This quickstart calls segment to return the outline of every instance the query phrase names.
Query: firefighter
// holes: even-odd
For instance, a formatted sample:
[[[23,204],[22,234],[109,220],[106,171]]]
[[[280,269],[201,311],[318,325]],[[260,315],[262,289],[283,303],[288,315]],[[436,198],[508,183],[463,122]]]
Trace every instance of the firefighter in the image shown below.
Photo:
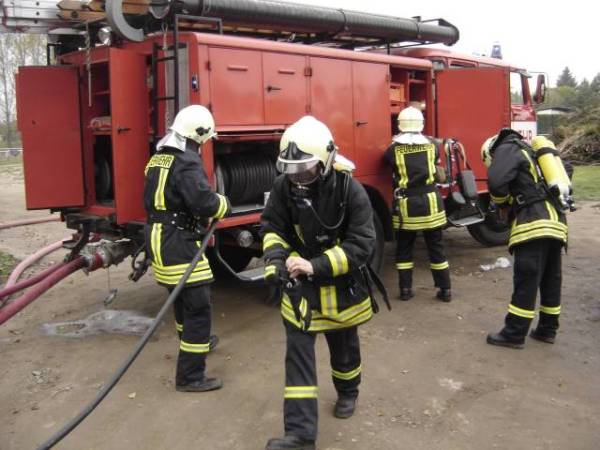
[[[281,301],[281,312],[286,334],[284,409],[285,437],[268,440],[266,450],[297,449],[314,449],[317,432],[317,399],[318,393],[315,356],[315,340],[318,333],[324,333],[329,348],[332,380],[338,396],[333,413],[337,418],[348,418],[354,414],[361,378],[361,359],[357,326],[368,321],[374,312],[364,265],[374,250],[375,234],[370,201],[363,186],[351,177],[352,163],[344,159],[348,165],[343,168],[330,129],[312,116],[305,116],[286,130],[281,140],[277,168],[283,174],[276,178],[261,220],[266,280],[276,284],[283,280],[286,284]]]
[[[508,249],[514,255],[513,294],[501,332],[488,334],[487,340],[489,344],[522,349],[531,322],[535,316],[536,295],[539,288],[541,304],[538,323],[529,336],[545,343],[554,343],[561,309],[561,248],[567,244],[567,228],[566,217],[548,190],[538,170],[534,152],[541,145],[554,147],[548,139],[534,139],[533,148],[527,144],[519,133],[510,129],[502,129],[499,134],[486,140],[482,147],[482,158],[488,169],[488,183],[491,200],[499,210],[502,217],[510,217],[511,227]],[[573,170],[567,162],[567,171]]]
[[[216,136],[214,118],[204,106],[190,105],[179,112],[167,134],[157,144],[157,151],[147,164],[144,203],[148,220],[145,230],[145,236],[155,278],[157,282],[172,291],[188,267],[198,249],[200,236],[199,231],[213,219],[221,219],[231,210],[226,197],[211,191],[199,152],[199,147],[208,140]],[[205,361],[207,352],[213,349],[217,342],[216,336],[210,336],[211,315],[210,284],[213,280],[213,275],[207,259],[204,255],[191,274],[174,305],[176,326],[180,340],[176,374],[176,391],[201,392],[222,388],[222,381],[217,378],[205,377]]]
[[[443,200],[435,184],[440,178],[438,172],[439,156],[437,146],[431,138],[422,134],[424,123],[423,115],[419,109],[411,106],[402,110],[398,116],[399,135],[394,136],[393,141],[384,154],[385,160],[393,167],[394,195],[392,208],[393,214],[393,227],[396,231],[397,248],[396,253],[396,266],[399,280],[400,300],[406,301],[414,296],[412,285],[412,274],[414,265],[412,256],[414,244],[418,231],[422,231],[427,247],[434,284],[438,289],[436,296],[440,301],[451,302],[451,290],[449,264],[445,256],[442,241],[442,229],[446,223],[446,217]]]

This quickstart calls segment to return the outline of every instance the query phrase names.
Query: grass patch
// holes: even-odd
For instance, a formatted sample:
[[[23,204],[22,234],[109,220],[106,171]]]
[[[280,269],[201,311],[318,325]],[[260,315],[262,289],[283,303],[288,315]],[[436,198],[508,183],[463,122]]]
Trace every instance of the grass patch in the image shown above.
[[[0,251],[0,284],[4,284],[4,283],[10,274],[13,269],[19,261],[10,254]]]
[[[587,166],[576,166],[574,173],[573,184],[574,196],[576,200],[600,200],[600,165],[593,166],[588,164]]]

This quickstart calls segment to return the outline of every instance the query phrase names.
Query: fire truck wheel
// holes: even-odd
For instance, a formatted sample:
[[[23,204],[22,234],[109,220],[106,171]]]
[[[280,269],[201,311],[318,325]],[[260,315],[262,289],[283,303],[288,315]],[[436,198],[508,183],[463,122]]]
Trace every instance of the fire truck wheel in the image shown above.
[[[376,240],[374,252],[371,256],[370,261],[371,266],[375,272],[379,272],[383,264],[383,260],[385,240],[385,235],[383,226],[381,220],[378,215],[374,209],[373,213],[374,223],[376,234]]]
[[[495,215],[488,213],[484,222],[468,226],[468,230],[472,237],[476,239],[480,243],[486,246],[497,246],[506,245],[508,242],[510,231],[509,226],[498,223],[495,219]]]

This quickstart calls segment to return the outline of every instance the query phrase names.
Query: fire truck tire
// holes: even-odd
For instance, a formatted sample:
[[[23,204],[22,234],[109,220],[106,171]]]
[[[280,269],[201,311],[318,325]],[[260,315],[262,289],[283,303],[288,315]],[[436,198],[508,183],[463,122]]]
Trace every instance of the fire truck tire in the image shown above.
[[[385,242],[385,234],[384,230],[383,225],[379,216],[375,210],[373,210],[374,225],[376,233],[376,240],[374,252],[371,256],[370,261],[371,266],[375,272],[379,272],[382,267],[383,263],[383,259]]]
[[[472,237],[480,243],[489,247],[506,245],[508,242],[510,231],[510,227],[500,225],[495,219],[495,215],[488,213],[484,222],[468,226],[468,230]]]

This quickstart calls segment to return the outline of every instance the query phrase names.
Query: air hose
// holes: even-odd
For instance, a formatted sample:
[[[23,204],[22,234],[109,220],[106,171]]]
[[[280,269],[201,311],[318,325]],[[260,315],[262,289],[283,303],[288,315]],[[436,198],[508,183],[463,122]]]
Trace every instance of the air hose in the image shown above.
[[[165,302],[153,322],[144,335],[138,342],[134,349],[93,400],[75,417],[49,439],[39,446],[37,450],[43,450],[50,449],[59,442],[72,431],[93,411],[115,386],[142,350],[161,322],[170,307],[174,302],[206,250],[207,247],[216,228],[218,221],[214,220],[208,230],[201,245],[182,277]]]

